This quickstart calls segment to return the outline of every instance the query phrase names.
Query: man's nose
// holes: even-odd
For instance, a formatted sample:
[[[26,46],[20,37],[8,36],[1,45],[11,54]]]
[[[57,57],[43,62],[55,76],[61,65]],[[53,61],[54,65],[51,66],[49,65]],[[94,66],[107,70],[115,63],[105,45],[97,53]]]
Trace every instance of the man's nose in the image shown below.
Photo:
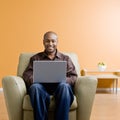
[[[52,45],[52,41],[50,41],[49,44]]]

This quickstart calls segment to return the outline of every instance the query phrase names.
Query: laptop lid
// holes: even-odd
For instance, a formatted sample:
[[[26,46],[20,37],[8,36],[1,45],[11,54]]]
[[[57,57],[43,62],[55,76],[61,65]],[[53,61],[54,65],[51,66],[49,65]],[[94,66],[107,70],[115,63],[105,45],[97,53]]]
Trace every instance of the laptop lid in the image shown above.
[[[45,83],[53,83],[66,82],[66,65],[67,67],[66,61],[34,61],[33,64],[33,78],[34,82]]]

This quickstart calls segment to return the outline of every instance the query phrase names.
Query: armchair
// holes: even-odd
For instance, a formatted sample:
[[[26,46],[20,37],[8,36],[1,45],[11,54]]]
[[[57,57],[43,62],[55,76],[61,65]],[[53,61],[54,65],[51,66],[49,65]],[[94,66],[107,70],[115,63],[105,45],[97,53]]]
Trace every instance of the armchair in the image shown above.
[[[22,78],[23,71],[24,71],[28,64],[30,57],[34,55],[36,53],[23,53],[21,54],[20,54],[18,67],[17,72],[17,76],[5,76],[2,81],[3,91],[4,91],[5,101],[8,113],[9,119],[10,120],[33,120],[33,110],[31,105],[29,96],[27,93],[25,84],[23,79]],[[74,53],[64,53],[66,54],[71,58],[74,64],[79,77],[78,78],[75,84],[74,90],[75,90],[74,100],[71,106],[69,113],[69,120],[90,120],[90,117],[92,109],[94,99],[96,91],[97,81],[97,79],[93,77],[80,76],[80,69],[79,67],[77,55]],[[51,95],[51,100],[49,110],[49,120],[53,120],[55,104],[53,95],[52,97]]]

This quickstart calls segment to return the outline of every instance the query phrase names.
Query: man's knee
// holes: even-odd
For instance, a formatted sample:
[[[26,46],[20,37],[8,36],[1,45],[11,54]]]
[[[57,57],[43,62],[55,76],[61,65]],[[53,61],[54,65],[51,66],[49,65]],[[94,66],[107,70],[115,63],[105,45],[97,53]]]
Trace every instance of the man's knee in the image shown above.
[[[35,91],[39,90],[39,91],[44,89],[44,88],[41,84],[37,83],[35,83],[31,85],[29,90],[31,91]]]
[[[70,87],[71,86],[67,83],[63,83],[65,82],[61,83],[60,83],[58,87],[61,89],[69,89]]]

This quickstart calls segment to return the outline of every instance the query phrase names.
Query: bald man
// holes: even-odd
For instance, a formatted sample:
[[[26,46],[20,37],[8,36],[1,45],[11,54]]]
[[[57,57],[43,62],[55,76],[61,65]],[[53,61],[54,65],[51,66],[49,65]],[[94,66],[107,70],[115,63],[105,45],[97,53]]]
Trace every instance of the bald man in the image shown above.
[[[75,70],[75,67],[72,62],[70,58],[57,50],[58,40],[58,36],[55,32],[49,31],[44,34],[43,39],[44,51],[38,53],[31,57],[28,65],[23,74],[23,78],[26,84],[27,89],[28,93],[30,96],[31,103],[34,111],[34,120],[48,120],[48,110],[50,102],[50,95],[53,95],[55,99],[56,104],[55,113],[55,120],[69,120],[69,109],[74,99],[73,90],[74,84],[77,78],[77,74]],[[45,60],[54,61],[58,60],[62,61],[66,61],[67,63],[66,83],[33,83],[33,61],[35,61],[36,60]]]

